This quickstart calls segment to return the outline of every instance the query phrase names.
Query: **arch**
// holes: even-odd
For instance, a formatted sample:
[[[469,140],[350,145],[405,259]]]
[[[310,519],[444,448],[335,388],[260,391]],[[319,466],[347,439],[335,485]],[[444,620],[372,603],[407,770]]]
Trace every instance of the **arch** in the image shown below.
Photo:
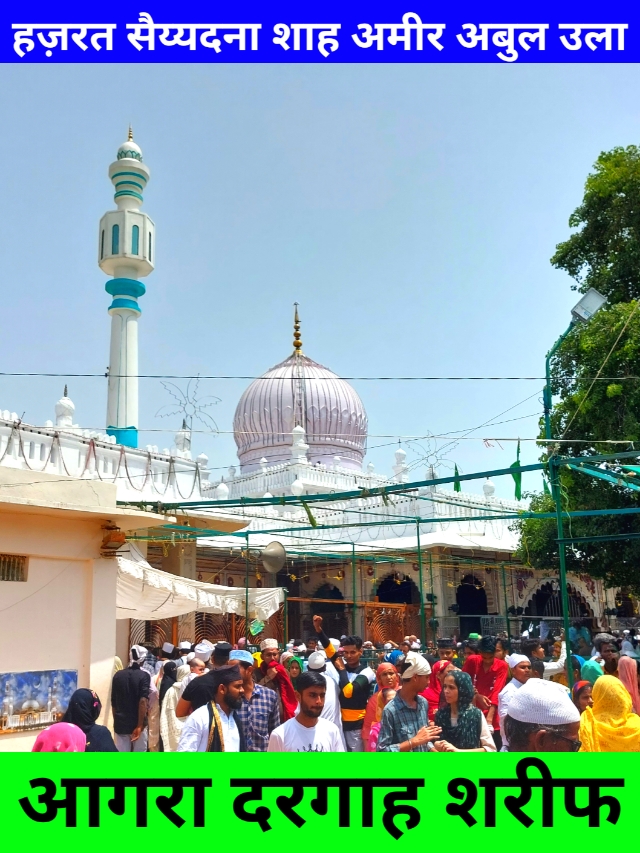
[[[485,582],[474,574],[470,573],[463,576],[456,590],[456,596],[457,612],[460,619],[460,625],[461,637],[466,638],[471,632],[481,633],[481,616],[488,614],[487,594],[484,588]]]
[[[409,577],[398,572],[393,572],[381,580],[375,593],[380,603],[401,604],[420,604],[420,593],[418,587]]]
[[[101,230],[100,251],[100,259],[102,260],[104,257],[104,250],[105,234],[105,230],[103,229]]]
[[[132,225],[132,254],[137,255],[139,254],[139,225]]]
[[[151,230],[148,235],[148,259],[150,263],[153,263],[152,258],[152,235]]]
[[[344,596],[338,588],[329,582],[324,582],[313,594],[312,599],[330,599],[336,603],[331,603],[326,601],[311,605],[315,613],[323,617],[323,627],[325,631],[329,636],[338,637],[349,632],[346,610],[345,604],[339,603],[344,600]]]
[[[524,610],[524,615],[532,617],[561,618],[562,614],[562,604],[560,592],[555,582],[547,581],[540,584],[537,590],[533,592]],[[593,620],[594,614],[593,610],[586,600],[584,595],[578,590],[574,584],[568,584],[569,606],[569,617],[575,619],[585,618]]]
[[[636,615],[633,597],[628,587],[621,587],[615,596],[615,602],[618,610],[617,615],[618,617],[627,618],[631,618]]]
[[[119,254],[119,226],[117,223],[112,226],[112,239],[111,254],[115,255]]]

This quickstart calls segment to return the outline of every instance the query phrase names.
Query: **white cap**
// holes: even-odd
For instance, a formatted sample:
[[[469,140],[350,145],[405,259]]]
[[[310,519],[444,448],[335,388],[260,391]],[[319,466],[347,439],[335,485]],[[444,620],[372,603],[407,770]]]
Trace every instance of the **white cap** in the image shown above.
[[[508,708],[508,715],[517,721],[544,725],[564,725],[580,721],[580,713],[569,697],[563,686],[543,679],[531,678],[520,688],[510,700]]]
[[[323,669],[326,665],[326,657],[320,652],[313,652],[308,659],[308,670],[319,670]]]
[[[385,649],[383,650],[391,650],[393,647],[391,643],[385,643],[383,648]]]
[[[188,641],[181,641],[179,644],[179,649],[183,651],[189,651],[191,650],[191,646],[192,644]]]
[[[421,644],[417,641],[412,643],[411,644],[410,648],[414,650],[418,650],[418,652],[421,648]]]
[[[186,657],[186,662],[189,663],[193,660],[196,656],[195,652],[189,652]]]
[[[409,664],[408,668],[403,671],[402,676],[402,680],[408,680],[415,675],[431,675],[431,667],[428,661],[421,655],[414,652],[408,652],[405,658],[405,663]]]
[[[142,646],[138,645],[133,645],[130,650],[130,664],[137,663],[141,664],[146,658],[148,653],[146,648]]]
[[[525,662],[529,663],[530,661],[528,657],[524,655],[520,654],[510,654],[512,655],[507,655],[505,659],[509,667],[513,669],[519,664]]]
[[[196,645],[194,651],[194,656],[206,663],[211,656],[212,651],[212,647],[208,644],[203,642]]]
[[[162,651],[167,654],[172,654],[175,648],[175,646],[169,642],[165,642],[162,647]]]
[[[262,640],[260,644],[260,650],[263,651],[267,649],[277,649],[278,645],[277,640],[272,638],[267,638]]]

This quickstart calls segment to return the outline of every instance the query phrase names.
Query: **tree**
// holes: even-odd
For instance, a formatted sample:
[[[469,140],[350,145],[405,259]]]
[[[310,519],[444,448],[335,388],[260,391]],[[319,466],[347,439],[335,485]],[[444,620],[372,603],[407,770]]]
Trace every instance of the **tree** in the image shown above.
[[[587,179],[582,204],[574,211],[569,220],[570,227],[579,229],[557,247],[551,262],[555,267],[567,271],[577,282],[572,288],[584,292],[592,286],[607,297],[611,303],[626,302],[640,297],[640,148],[635,145],[600,153],[593,170]]]
[[[563,343],[552,363],[552,391],[560,397],[552,412],[552,435],[569,441],[561,446],[562,455],[578,456],[615,453],[616,449],[627,450],[640,440],[640,312],[637,302],[626,302],[605,307],[587,323],[576,327]],[[580,544],[566,549],[568,571],[585,573],[604,580],[606,586],[625,586],[640,596],[640,543],[636,540],[618,540],[613,542]],[[640,493],[563,468],[560,475],[564,510],[573,510],[640,507]],[[521,535],[518,557],[538,569],[558,569],[556,520],[523,519],[515,524]],[[574,518],[565,528],[565,535],[590,536],[638,532],[640,515]],[[548,494],[530,495],[532,512],[555,512],[555,503]],[[597,381],[593,381],[604,363],[602,374]]]

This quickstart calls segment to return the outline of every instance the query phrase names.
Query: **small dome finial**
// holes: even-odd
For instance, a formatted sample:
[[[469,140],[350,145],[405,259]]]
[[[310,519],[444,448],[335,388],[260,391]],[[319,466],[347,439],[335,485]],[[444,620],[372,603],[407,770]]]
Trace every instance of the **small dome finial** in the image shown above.
[[[64,387],[63,397],[66,398],[68,397],[68,387],[66,383]]]
[[[128,135],[128,141],[132,141],[133,139],[133,133],[132,126],[133,125],[129,124]]]
[[[298,304],[296,301],[294,304],[295,308],[294,321],[294,339],[293,344],[294,348],[294,352],[298,352],[302,349],[302,344],[300,330],[300,323],[298,311]]]

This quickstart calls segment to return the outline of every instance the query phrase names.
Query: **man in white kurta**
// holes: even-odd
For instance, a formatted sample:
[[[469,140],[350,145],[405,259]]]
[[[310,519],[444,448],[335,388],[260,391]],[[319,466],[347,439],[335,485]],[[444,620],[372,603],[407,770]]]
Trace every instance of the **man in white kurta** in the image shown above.
[[[309,656],[308,663],[308,671],[317,672],[323,675],[326,685],[325,703],[320,717],[327,720],[335,725],[339,730],[341,738],[344,744],[344,737],[342,727],[342,721],[341,710],[339,700],[339,689],[336,682],[327,670],[327,661],[323,654],[319,652],[314,652]]]
[[[508,751],[508,742],[505,735],[504,728],[504,720],[507,715],[510,701],[516,693],[531,676],[532,672],[531,662],[527,656],[519,654],[507,655],[505,659],[510,669],[512,675],[511,679],[500,692],[498,698],[498,712],[500,732],[502,739],[502,746],[501,751]]]

